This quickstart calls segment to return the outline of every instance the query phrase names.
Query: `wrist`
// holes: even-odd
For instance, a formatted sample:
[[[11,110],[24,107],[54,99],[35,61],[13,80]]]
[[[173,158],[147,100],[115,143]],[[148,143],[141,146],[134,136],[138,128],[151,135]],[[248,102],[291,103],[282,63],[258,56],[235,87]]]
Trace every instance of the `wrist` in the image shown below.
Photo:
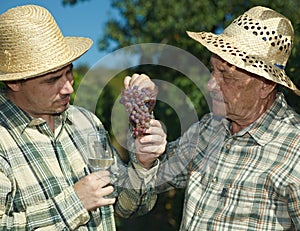
[[[146,163],[143,163],[139,161],[139,165],[145,169],[147,169],[148,170],[157,165],[158,161],[158,159],[155,159],[154,161]]]

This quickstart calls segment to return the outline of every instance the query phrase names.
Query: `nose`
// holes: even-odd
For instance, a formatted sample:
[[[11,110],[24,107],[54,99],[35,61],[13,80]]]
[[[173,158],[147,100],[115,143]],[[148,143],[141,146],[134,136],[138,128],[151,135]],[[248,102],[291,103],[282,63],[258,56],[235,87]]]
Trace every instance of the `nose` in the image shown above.
[[[61,93],[64,94],[72,94],[74,92],[73,85],[74,81],[73,76],[70,80],[70,78],[67,78],[61,90]]]
[[[219,86],[218,82],[217,82],[215,77],[214,77],[212,73],[211,76],[207,84],[207,90],[210,91],[218,90],[220,89]]]

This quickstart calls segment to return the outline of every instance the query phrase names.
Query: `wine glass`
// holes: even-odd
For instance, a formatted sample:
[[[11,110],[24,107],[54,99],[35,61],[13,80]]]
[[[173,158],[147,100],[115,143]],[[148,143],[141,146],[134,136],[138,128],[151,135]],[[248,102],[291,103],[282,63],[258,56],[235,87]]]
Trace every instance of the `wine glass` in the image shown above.
[[[88,134],[88,144],[89,148],[88,159],[88,164],[92,172],[101,170],[105,170],[109,168],[114,162],[113,150],[112,150],[109,136],[107,132],[108,131],[102,130],[104,131],[96,131]]]
[[[110,138],[108,132],[103,129],[102,130],[93,132],[88,134],[88,146],[89,148],[87,157],[88,165],[92,173],[93,172],[101,170],[108,170],[114,163],[114,153],[111,144]],[[114,188],[114,192],[111,194],[104,197],[109,198],[116,197],[117,195],[117,190],[115,186]],[[115,175],[111,170],[111,185],[115,184],[116,179]]]

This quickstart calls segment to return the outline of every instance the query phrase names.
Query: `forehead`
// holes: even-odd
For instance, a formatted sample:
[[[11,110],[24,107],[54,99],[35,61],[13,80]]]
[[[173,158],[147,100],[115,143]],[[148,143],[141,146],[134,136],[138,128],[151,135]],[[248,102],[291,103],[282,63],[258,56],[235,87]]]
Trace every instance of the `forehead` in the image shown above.
[[[48,78],[55,77],[62,75],[63,75],[64,72],[68,72],[68,71],[72,70],[73,65],[71,64],[69,65],[68,65],[56,71],[45,74],[37,77],[23,80],[23,82],[38,82]]]
[[[45,74],[39,77],[43,77],[52,75],[56,75],[61,74],[72,69],[73,65],[71,64],[68,65],[56,71]]]
[[[243,74],[243,75],[251,77],[260,77],[255,74],[247,71],[243,69],[229,63],[217,55],[216,54],[212,54],[210,61],[211,65],[215,68],[220,69],[224,69],[224,71],[226,71]]]
[[[211,65],[214,65],[227,66],[231,67],[234,66],[230,64],[219,56],[215,54],[212,54],[210,60]]]

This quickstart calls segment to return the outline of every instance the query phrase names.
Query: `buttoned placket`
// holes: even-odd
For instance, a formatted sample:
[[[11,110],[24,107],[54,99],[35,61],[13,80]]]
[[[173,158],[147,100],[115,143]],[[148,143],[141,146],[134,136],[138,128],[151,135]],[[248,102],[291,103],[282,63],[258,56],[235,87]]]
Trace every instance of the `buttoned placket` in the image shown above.
[[[75,180],[71,178],[75,176],[72,172],[71,166],[65,153],[63,149],[63,145],[62,145],[60,140],[65,124],[64,122],[65,120],[64,116],[60,115],[55,118],[55,129],[54,134],[51,130],[43,118],[35,118],[31,121],[29,125],[32,126],[36,126],[36,127],[42,134],[47,136],[52,146],[54,152],[56,156],[57,161],[59,165],[63,175],[66,177],[66,181],[69,185],[73,185]]]

